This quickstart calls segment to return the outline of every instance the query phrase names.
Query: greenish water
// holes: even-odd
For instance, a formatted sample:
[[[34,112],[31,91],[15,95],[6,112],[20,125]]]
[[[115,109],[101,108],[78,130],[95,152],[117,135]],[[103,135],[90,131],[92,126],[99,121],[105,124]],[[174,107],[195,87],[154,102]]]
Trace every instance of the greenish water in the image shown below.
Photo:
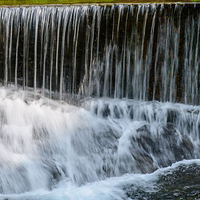
[[[200,2],[200,0],[184,0],[180,1],[174,0],[165,0],[161,1],[157,0],[1,0],[0,3],[0,5],[31,5],[54,4],[72,4],[89,3],[150,3],[172,2]]]

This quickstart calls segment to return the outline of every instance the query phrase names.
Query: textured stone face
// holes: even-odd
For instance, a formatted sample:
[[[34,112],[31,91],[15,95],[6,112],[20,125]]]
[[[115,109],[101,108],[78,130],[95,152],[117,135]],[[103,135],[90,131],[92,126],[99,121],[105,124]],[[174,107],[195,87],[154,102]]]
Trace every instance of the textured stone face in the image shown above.
[[[198,181],[200,180],[199,173],[199,165],[195,164],[190,164],[192,165],[181,165],[174,169],[169,169],[162,173],[158,176],[158,180],[153,183],[151,183],[154,187],[153,186],[154,191],[149,191],[140,186],[135,186],[134,184],[126,186],[123,189],[127,192],[127,196],[131,199],[153,199],[157,200],[162,199],[187,199],[185,198],[192,199],[196,199],[200,197],[199,186],[200,182]]]

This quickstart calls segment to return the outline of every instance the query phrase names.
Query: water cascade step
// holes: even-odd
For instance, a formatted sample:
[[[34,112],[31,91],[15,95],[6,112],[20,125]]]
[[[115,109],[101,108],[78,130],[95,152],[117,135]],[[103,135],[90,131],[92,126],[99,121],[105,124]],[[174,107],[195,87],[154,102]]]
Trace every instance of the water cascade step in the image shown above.
[[[123,5],[97,5],[6,7],[0,7],[0,169],[0,200],[20,200],[24,199],[33,200],[81,200],[174,199],[199,199],[200,176],[196,173],[200,171],[200,94],[200,4],[125,4]]]
[[[199,42],[200,21],[199,4],[143,4],[141,5],[122,5],[100,6],[96,5],[84,6],[71,6],[0,8],[0,79],[3,85],[13,84],[17,87],[40,89],[43,94],[47,94],[50,98],[56,97],[62,99],[66,96],[87,97],[91,96],[100,97],[129,98],[137,100],[153,100],[198,104],[200,99],[199,66],[200,59]]]

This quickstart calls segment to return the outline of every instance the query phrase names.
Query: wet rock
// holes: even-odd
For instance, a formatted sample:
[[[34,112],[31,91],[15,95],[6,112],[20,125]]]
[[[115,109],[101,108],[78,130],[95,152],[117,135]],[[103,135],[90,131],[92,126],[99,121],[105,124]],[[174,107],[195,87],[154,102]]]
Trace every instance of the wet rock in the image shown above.
[[[171,200],[180,200],[182,199],[195,200],[200,198],[200,166],[196,164],[189,165],[191,166],[182,165],[174,169],[172,169],[160,175],[158,179],[155,183],[151,183],[155,185],[154,190],[150,191],[145,190],[145,188],[140,187],[142,186],[137,187],[134,185],[125,186],[123,189],[125,190],[128,198],[136,200],[160,200],[164,199]]]

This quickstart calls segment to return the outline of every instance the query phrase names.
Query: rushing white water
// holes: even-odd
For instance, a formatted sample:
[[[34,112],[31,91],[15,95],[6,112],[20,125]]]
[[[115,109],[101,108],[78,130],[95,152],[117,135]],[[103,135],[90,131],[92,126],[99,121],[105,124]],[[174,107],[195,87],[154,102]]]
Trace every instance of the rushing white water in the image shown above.
[[[200,140],[199,71],[200,56],[199,47],[200,16],[199,5],[181,5],[144,4],[146,5],[78,6],[26,7],[10,8],[0,8],[0,79],[1,83],[0,92],[0,199],[5,200],[27,199],[70,200],[108,200],[153,199],[183,198],[186,192],[196,197],[200,197],[200,193],[197,189],[200,183],[200,154]]]
[[[0,158],[0,189],[3,194],[21,193],[38,190],[51,190],[58,187],[63,181],[73,190],[79,186],[83,185],[89,182],[99,181],[109,177],[120,176],[126,173],[150,173],[161,167],[166,167],[177,161],[185,159],[190,159],[199,158],[199,127],[200,119],[199,106],[190,106],[181,104],[177,104],[153,102],[143,102],[124,99],[123,100],[111,99],[89,99],[85,100],[78,106],[73,106],[65,103],[61,104],[53,100],[42,98],[33,101],[34,93],[21,90],[17,91],[9,89],[0,89],[0,118],[1,126],[0,149],[1,153]]]

